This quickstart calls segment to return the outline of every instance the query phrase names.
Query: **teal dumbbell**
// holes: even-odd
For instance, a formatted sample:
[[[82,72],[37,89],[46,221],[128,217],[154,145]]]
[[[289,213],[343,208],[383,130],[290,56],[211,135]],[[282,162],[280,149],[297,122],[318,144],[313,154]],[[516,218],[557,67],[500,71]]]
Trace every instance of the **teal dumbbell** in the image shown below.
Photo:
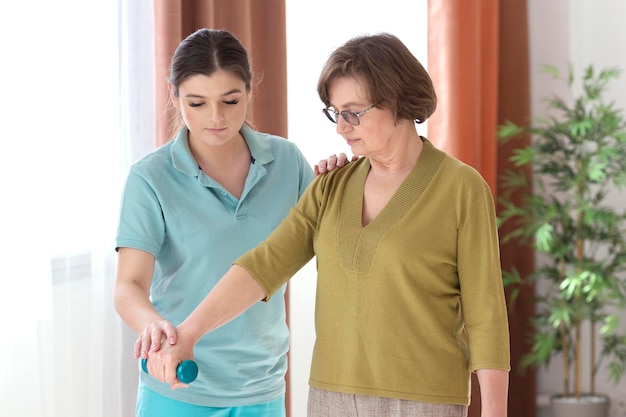
[[[198,367],[194,360],[183,360],[177,367],[176,373],[179,381],[183,383],[188,384],[192,382],[196,379],[198,372]],[[141,364],[142,368],[144,372],[148,373],[147,364],[147,359],[143,358]]]

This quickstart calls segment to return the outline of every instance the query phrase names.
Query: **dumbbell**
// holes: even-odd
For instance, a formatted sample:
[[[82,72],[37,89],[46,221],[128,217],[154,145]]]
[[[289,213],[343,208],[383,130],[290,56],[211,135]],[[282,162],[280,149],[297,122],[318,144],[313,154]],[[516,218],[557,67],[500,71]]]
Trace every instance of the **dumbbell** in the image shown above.
[[[198,367],[195,361],[191,360],[183,360],[177,367],[176,372],[178,380],[183,383],[188,384],[192,382],[196,379],[198,372]],[[147,359],[143,358],[141,364],[142,368],[144,372],[149,373],[147,367]]]

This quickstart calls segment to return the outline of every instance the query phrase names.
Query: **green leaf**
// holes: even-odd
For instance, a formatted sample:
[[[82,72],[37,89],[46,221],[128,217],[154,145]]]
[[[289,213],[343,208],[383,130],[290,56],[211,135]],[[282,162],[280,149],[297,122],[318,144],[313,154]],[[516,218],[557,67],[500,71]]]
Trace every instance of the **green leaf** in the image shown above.
[[[600,330],[600,334],[604,335],[611,334],[615,333],[615,332],[619,325],[620,321],[619,317],[615,315],[609,315],[604,318],[604,324],[601,328]]]
[[[499,126],[497,130],[497,136],[506,142],[506,139],[510,139],[515,137],[525,132],[525,128],[514,123],[508,120],[504,125]]]
[[[553,242],[553,233],[554,229],[552,225],[548,223],[546,223],[539,226],[535,233],[536,246],[540,251],[548,252]]]

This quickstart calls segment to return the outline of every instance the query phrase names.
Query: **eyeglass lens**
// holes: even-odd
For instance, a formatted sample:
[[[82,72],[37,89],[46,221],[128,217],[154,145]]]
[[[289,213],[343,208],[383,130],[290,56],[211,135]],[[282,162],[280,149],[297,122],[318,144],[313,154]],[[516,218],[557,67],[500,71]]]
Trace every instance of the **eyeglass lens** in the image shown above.
[[[338,123],[338,118],[340,114],[346,122],[352,125],[359,125],[360,120],[358,116],[355,112],[351,111],[347,111],[337,112],[326,107],[323,111],[330,120],[334,123]]]

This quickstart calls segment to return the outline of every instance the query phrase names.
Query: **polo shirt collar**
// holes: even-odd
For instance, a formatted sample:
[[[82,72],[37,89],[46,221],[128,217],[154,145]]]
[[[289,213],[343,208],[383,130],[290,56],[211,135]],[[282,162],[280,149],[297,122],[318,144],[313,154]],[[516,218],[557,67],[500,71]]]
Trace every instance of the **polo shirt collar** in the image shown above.
[[[201,171],[197,163],[193,157],[189,148],[188,137],[188,129],[184,126],[178,133],[171,148],[171,155],[174,167],[184,174],[191,176],[199,176]],[[252,156],[255,162],[264,165],[274,160],[269,142],[263,139],[265,135],[254,131],[249,125],[244,124],[240,130],[250,150]]]

